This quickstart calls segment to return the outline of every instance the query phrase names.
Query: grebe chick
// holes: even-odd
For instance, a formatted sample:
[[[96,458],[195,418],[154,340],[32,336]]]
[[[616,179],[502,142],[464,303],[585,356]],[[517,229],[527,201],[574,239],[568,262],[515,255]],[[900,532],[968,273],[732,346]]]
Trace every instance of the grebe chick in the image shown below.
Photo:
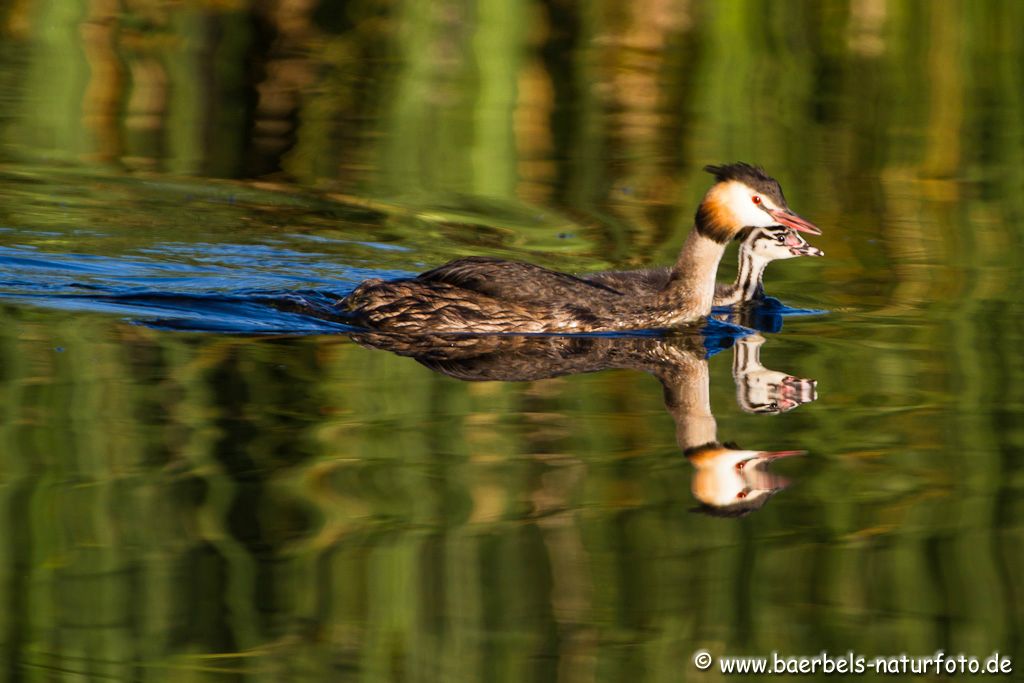
[[[771,226],[767,227],[748,228],[739,248],[737,273],[734,283],[716,283],[713,306],[727,306],[741,302],[764,298],[763,279],[764,270],[771,261],[793,258],[799,256],[824,256],[824,251],[812,246],[798,233],[784,226]],[[613,271],[590,274],[582,276],[588,281],[610,287],[624,294],[635,295],[648,295],[663,289],[668,282],[672,271],[670,267],[657,268],[629,271]]]
[[[526,263],[485,258],[461,258],[413,278],[388,281],[373,279],[365,281],[337,305],[355,322],[377,330],[412,333],[445,332],[486,333],[541,333],[606,331],[671,327],[696,320],[711,313],[717,269],[727,244],[746,227],[767,227],[778,224],[813,234],[821,234],[817,227],[789,210],[778,182],[758,168],[742,163],[704,167],[717,180],[700,202],[694,224],[663,287],[640,296],[623,293],[611,287]]]
[[[769,369],[762,364],[760,358],[760,349],[766,338],[759,334],[753,334],[737,340],[733,348],[733,364],[732,373],[736,388],[736,400],[741,409],[748,413],[775,414],[789,411],[803,404],[817,400],[816,380],[796,377],[787,373]]]

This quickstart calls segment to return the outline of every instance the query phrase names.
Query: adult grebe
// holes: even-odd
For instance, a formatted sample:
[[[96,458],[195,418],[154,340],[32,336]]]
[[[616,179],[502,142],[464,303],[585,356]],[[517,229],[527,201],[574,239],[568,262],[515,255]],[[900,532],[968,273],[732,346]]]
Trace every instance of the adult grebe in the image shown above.
[[[799,256],[823,257],[824,251],[810,245],[803,237],[789,228],[781,226],[746,228],[739,249],[737,274],[733,283],[716,283],[713,305],[722,306],[764,298],[763,279],[764,270],[771,261],[793,258]],[[650,295],[664,288],[670,279],[672,271],[671,266],[639,270],[601,272],[580,276],[588,281],[610,287],[624,294],[635,295]]]
[[[701,318],[710,312],[715,292],[715,275],[726,245],[746,227],[767,227],[778,224],[816,235],[821,230],[789,210],[778,182],[758,168],[744,163],[705,167],[717,180],[703,198],[696,213],[694,225],[663,288],[644,295],[626,294],[611,287],[527,263],[479,257],[461,258],[412,278],[389,281],[374,279],[365,281],[337,305],[358,323],[374,329],[410,333],[444,332],[501,333],[587,332],[672,327]]]

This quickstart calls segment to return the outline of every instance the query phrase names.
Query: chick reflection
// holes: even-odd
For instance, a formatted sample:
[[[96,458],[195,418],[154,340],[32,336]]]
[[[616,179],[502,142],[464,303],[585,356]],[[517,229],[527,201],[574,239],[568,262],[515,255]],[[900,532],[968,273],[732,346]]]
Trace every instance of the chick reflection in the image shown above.
[[[528,381],[615,368],[640,370],[654,375],[662,384],[666,408],[675,421],[677,443],[696,470],[691,489],[701,505],[695,510],[722,516],[741,516],[761,507],[774,494],[789,483],[766,470],[769,462],[801,451],[767,452],[741,449],[718,441],[717,424],[710,408],[710,385],[707,352],[702,335],[662,337],[534,336],[403,335],[362,333],[350,335],[358,344],[411,357],[432,370],[465,381]],[[764,406],[755,412],[782,412],[814,399],[813,380],[802,380],[778,373],[784,379],[770,382],[770,372],[760,364],[758,350],[764,338],[739,341],[734,368],[741,404]]]
[[[766,339],[760,335],[754,334],[736,341],[734,349],[733,373],[737,394],[737,402],[742,409],[749,413],[777,413],[786,412],[808,402],[817,400],[816,381],[812,379],[798,378],[786,373],[765,368],[760,361],[760,348]]]

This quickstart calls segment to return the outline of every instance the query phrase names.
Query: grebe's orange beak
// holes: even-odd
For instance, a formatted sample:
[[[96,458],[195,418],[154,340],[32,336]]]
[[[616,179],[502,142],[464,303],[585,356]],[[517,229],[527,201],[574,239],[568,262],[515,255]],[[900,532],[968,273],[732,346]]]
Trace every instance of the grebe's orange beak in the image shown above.
[[[806,455],[807,451],[803,450],[791,450],[787,451],[764,452],[759,453],[759,457],[763,458],[766,460],[771,461],[787,457],[801,456]]]
[[[780,224],[801,232],[804,232],[815,235],[822,235],[821,230],[816,226],[788,209],[779,209],[765,208],[764,210],[775,220]]]

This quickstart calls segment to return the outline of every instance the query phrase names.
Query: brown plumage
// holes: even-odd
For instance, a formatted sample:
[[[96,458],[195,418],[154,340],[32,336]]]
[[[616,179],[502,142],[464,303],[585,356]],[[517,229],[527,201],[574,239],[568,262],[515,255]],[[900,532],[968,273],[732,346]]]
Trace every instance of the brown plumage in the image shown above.
[[[694,226],[663,286],[639,296],[625,293],[609,286],[526,263],[476,257],[454,261],[415,277],[393,281],[367,280],[338,304],[359,324],[375,329],[411,333],[582,332],[674,327],[709,314],[714,296],[716,270],[727,243],[747,226],[766,227],[779,223],[802,231],[819,233],[816,227],[789,211],[777,182],[754,167],[742,163],[706,168],[717,180],[701,202]]]

